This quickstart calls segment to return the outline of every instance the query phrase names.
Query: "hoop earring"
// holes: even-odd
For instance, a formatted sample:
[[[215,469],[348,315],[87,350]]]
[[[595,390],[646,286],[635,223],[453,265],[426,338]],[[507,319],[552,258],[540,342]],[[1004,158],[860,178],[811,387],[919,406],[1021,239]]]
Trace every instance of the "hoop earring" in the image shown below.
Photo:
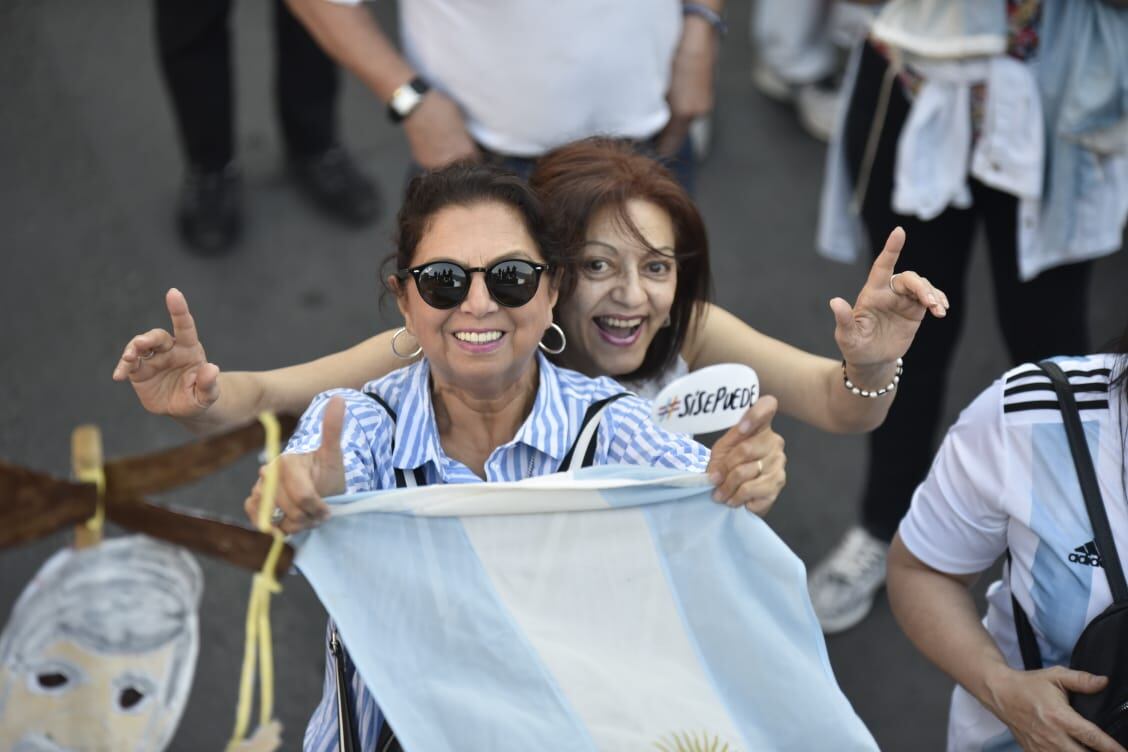
[[[557,355],[561,353],[565,350],[567,342],[566,337],[561,327],[554,322],[551,322],[549,329],[554,330],[559,335],[560,341],[559,347],[554,349],[550,348],[544,344],[543,339],[538,343],[538,347],[548,354],[553,355]]]
[[[409,354],[402,354],[397,348],[397,341],[402,334],[407,333],[406,327],[400,327],[394,334],[391,343],[391,348],[393,353],[397,358],[405,360],[410,360],[418,356],[422,351],[422,346],[417,344],[417,348]]]

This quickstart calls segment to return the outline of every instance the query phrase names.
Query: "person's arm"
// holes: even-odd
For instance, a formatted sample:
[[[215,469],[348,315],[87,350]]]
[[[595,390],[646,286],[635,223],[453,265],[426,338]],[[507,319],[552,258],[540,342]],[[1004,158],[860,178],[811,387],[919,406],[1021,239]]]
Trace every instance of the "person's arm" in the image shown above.
[[[1073,710],[1068,703],[1068,691],[1090,693],[1100,691],[1107,683],[1107,678],[1058,666],[1038,671],[1012,670],[980,620],[969,588],[978,575],[947,574],[934,569],[920,561],[907,549],[899,534],[893,540],[887,563],[887,587],[892,610],[902,629],[920,651],[1008,726],[1023,750],[1083,750],[1083,746],[1101,752],[1124,752],[1123,747]]]
[[[360,4],[345,5],[323,0],[287,0],[288,6],[327,53],[356,76],[384,103],[388,102],[397,88],[413,79],[417,73],[398,52],[369,11]],[[416,109],[402,122],[415,161],[424,168],[434,168],[461,159],[478,157],[478,149],[466,129],[463,117],[457,104],[441,91],[431,88],[423,97]]]
[[[869,431],[882,424],[897,390],[875,398],[858,396],[844,386],[841,363],[807,352],[760,333],[718,306],[708,306],[700,321],[692,329],[682,353],[692,369],[729,361],[753,366],[760,378],[762,393],[776,395],[782,412],[826,431],[841,433]],[[895,292],[888,284],[904,242],[903,230],[894,229],[853,306],[840,297],[830,303],[836,321],[835,338],[847,365],[846,372],[852,383],[863,389],[877,390],[891,383],[897,370],[896,359],[906,353],[926,312],[942,318],[947,312],[947,297],[914,272],[898,273]]]
[[[208,362],[185,297],[173,288],[165,296],[173,330],[154,329],[130,339],[113,373],[114,381],[130,381],[143,407],[151,413],[170,416],[195,433],[209,433],[227,429],[250,421],[262,410],[300,414],[317,394],[335,387],[359,388],[368,381],[385,375],[409,362],[395,357],[391,348],[392,332],[384,332],[346,350],[307,363],[271,371],[221,373],[217,365]]]
[[[670,82],[666,97],[670,110],[670,118],[657,140],[658,153],[667,156],[675,154],[688,135],[690,125],[695,118],[709,114],[714,108],[715,84],[714,79],[719,48],[720,31],[703,15],[687,13],[683,15],[681,35],[671,68]],[[719,19],[723,10],[723,0],[695,0],[694,4],[714,12]]]

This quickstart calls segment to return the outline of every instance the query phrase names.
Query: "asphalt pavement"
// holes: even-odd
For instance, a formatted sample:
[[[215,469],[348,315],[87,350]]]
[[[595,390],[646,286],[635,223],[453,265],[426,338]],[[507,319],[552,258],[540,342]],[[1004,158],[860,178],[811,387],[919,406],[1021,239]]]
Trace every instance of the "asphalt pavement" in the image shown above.
[[[143,413],[128,386],[111,382],[111,370],[130,335],[166,323],[162,293],[174,285],[187,294],[210,358],[228,370],[269,368],[333,352],[394,324],[394,307],[378,302],[377,263],[391,250],[389,211],[374,228],[343,230],[307,204],[285,174],[272,101],[269,2],[239,1],[234,17],[238,97],[238,146],[245,179],[246,235],[236,253],[210,260],[185,253],[172,230],[173,207],[182,170],[177,141],[154,55],[152,6],[123,0],[6,0],[0,7],[0,293],[0,458],[64,476],[69,472],[69,432],[82,422],[100,425],[108,457],[148,452],[189,439],[178,425]],[[711,154],[700,170],[697,196],[711,235],[717,300],[753,326],[805,349],[836,357],[829,298],[856,294],[867,270],[819,259],[812,246],[825,148],[801,131],[791,110],[756,93],[751,86],[746,4],[733,3],[722,56]],[[862,626],[827,641],[838,680],[885,750],[942,750],[950,681],[921,658],[897,628],[883,594]],[[831,436],[782,417],[776,427],[787,439],[789,484],[768,521],[809,565],[830,549],[855,518],[866,443],[859,436]],[[206,580],[202,609],[202,648],[193,692],[172,750],[220,750],[233,724],[249,573],[201,557]],[[300,576],[288,577],[273,609],[278,715],[286,726],[284,749],[299,749],[302,728],[322,689],[324,611]],[[344,141],[394,207],[402,190],[408,159],[405,139],[370,93],[349,79],[340,102]],[[968,318],[945,407],[946,423],[1008,365],[992,314],[987,265],[979,252],[971,272]],[[1099,261],[1093,280],[1091,317],[1094,342],[1106,341],[1128,317],[1128,253]],[[241,518],[241,503],[255,476],[250,458],[217,477],[156,499]],[[5,619],[19,591],[50,554],[69,541],[63,534],[0,553],[0,618]],[[380,16],[391,23],[395,8],[381,7]],[[903,265],[911,268],[911,237]]]

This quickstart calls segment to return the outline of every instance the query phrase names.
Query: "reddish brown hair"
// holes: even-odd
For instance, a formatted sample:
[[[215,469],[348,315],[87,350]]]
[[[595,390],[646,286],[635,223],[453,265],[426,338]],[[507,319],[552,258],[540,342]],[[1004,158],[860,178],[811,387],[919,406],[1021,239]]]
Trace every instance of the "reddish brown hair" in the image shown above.
[[[543,200],[548,220],[548,253],[563,274],[560,302],[565,303],[576,285],[579,259],[586,241],[588,227],[594,215],[608,206],[615,209],[622,224],[641,243],[648,245],[626,212],[627,202],[632,199],[645,200],[658,206],[669,215],[674,229],[677,284],[668,326],[661,329],[652,342],[640,367],[633,373],[615,375],[625,379],[651,378],[672,365],[681,351],[696,309],[698,314],[711,297],[711,287],[706,230],[700,214],[688,194],[664,166],[624,142],[598,137],[575,142],[553,150],[539,160],[530,178],[530,184]]]

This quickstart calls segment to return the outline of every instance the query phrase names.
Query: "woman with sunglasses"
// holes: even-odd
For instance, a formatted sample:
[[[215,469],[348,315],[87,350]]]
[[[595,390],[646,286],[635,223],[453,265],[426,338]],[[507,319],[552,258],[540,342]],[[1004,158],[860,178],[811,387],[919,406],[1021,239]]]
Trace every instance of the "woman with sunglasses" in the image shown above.
[[[899,229],[890,235],[853,307],[840,297],[831,301],[842,362],[808,353],[759,332],[709,301],[708,249],[703,220],[687,194],[662,166],[621,143],[605,139],[589,139],[561,147],[541,159],[530,180],[546,207],[553,242],[561,256],[562,287],[555,318],[568,344],[553,360],[589,376],[612,376],[642,396],[653,397],[663,384],[688,371],[723,362],[745,363],[758,370],[762,392],[776,397],[781,411],[828,432],[870,431],[885,418],[899,374],[898,358],[906,352],[926,311],[943,318],[948,298],[913,272],[893,273],[905,236]],[[374,375],[389,373],[415,356],[416,343],[405,328],[380,334],[347,350],[308,363],[272,371],[222,373],[208,362],[183,295],[171,289],[166,298],[174,333],[157,328],[131,339],[114,371],[115,380],[130,380],[141,402],[151,413],[171,415],[196,432],[215,431],[247,422],[261,409],[299,412],[317,392],[336,386],[358,387]],[[553,351],[565,343],[558,339],[546,343]]]
[[[413,179],[397,221],[397,270],[388,280],[407,328],[419,343],[420,360],[366,385],[363,391],[339,389],[318,395],[303,416],[285,454],[278,459],[277,523],[286,533],[308,528],[329,513],[322,496],[424,484],[508,481],[554,472],[571,456],[587,457],[579,443],[584,420],[598,420],[592,463],[623,463],[708,472],[718,487],[714,498],[763,513],[783,483],[781,441],[769,428],[775,400],[765,396],[710,451],[689,438],[664,431],[650,421],[648,404],[608,378],[593,379],[555,366],[537,351],[552,324],[559,279],[544,251],[545,224],[536,195],[517,175],[485,165],[455,165]],[[337,688],[327,662],[326,691],[306,730],[305,750],[336,749],[338,738]],[[359,678],[353,683],[352,709],[360,724],[360,749],[393,749],[373,698]],[[260,501],[261,479],[247,499],[247,510],[254,513]],[[601,401],[603,412],[587,418]]]

